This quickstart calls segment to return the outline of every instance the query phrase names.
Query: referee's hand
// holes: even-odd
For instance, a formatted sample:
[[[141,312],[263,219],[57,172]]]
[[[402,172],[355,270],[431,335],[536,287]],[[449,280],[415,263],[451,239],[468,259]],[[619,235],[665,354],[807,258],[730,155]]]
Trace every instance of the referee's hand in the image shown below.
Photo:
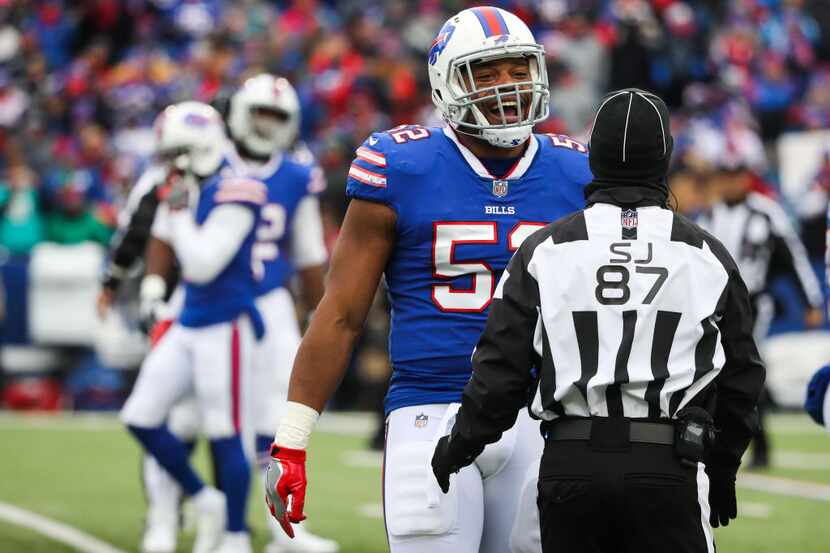
[[[454,464],[451,458],[449,436],[445,434],[438,442],[431,462],[433,471],[436,478],[441,489],[444,494],[448,493],[450,484],[450,474],[459,470]]]
[[[737,518],[737,506],[735,485],[736,474],[734,470],[713,465],[707,465],[705,469],[709,479],[709,491],[710,523],[712,527],[727,526],[730,520]]]

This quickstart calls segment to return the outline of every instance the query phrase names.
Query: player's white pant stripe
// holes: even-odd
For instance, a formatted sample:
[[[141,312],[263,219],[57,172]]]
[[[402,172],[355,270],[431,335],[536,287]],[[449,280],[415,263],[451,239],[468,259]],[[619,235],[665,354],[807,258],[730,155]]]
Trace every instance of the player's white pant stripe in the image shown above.
[[[381,167],[386,167],[386,161],[384,155],[364,147],[359,147],[356,152],[358,158],[371,164]]]
[[[382,175],[364,169],[352,163],[348,175],[353,178],[369,185],[384,188],[386,187],[386,177]]]

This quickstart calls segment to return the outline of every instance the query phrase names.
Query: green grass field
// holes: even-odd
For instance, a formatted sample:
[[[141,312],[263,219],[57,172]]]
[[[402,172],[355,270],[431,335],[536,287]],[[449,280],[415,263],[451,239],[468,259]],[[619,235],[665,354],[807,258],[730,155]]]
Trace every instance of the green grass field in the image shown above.
[[[0,504],[9,504],[71,526],[127,552],[138,552],[144,504],[139,477],[139,449],[113,418],[62,417],[52,418],[3,415],[0,419],[0,441],[3,453],[0,459]],[[739,493],[741,517],[725,529],[716,531],[719,553],[825,553],[830,550],[830,438],[803,416],[779,414],[771,419],[777,467],[759,474],[769,478],[753,479],[753,489],[742,488]],[[350,425],[335,427],[327,425],[313,437],[309,457],[309,489],[306,509],[312,530],[340,541],[343,553],[380,553],[387,550],[380,510],[379,456],[363,451],[366,428],[360,434],[361,419],[349,419]],[[76,553],[71,547],[55,542],[30,528],[5,522],[0,518],[0,553]],[[268,538],[258,483],[251,498],[249,521],[254,533],[255,545],[260,550]],[[764,482],[780,479],[792,489],[771,493]],[[193,536],[185,531],[180,542],[180,552],[189,551]],[[200,468],[207,473],[207,458],[200,448],[197,458]],[[822,499],[801,497],[812,493],[824,494]]]

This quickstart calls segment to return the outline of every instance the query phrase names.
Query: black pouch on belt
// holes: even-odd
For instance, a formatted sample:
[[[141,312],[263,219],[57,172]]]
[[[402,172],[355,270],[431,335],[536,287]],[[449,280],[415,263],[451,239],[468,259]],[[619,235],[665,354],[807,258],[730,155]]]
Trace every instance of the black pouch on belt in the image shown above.
[[[675,454],[683,464],[694,466],[703,459],[707,447],[713,442],[715,435],[715,430],[712,416],[704,409],[700,407],[686,407],[677,413],[675,423]]]

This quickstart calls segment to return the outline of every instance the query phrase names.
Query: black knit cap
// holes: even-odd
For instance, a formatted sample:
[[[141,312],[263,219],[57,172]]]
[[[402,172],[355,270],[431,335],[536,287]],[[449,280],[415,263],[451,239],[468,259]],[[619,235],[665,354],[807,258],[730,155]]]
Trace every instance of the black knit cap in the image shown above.
[[[630,187],[655,189],[668,195],[666,180],[673,148],[668,109],[662,99],[652,93],[634,88],[612,91],[604,97],[596,114],[590,138],[589,164],[595,180],[586,189],[586,198],[597,190],[618,187]]]

